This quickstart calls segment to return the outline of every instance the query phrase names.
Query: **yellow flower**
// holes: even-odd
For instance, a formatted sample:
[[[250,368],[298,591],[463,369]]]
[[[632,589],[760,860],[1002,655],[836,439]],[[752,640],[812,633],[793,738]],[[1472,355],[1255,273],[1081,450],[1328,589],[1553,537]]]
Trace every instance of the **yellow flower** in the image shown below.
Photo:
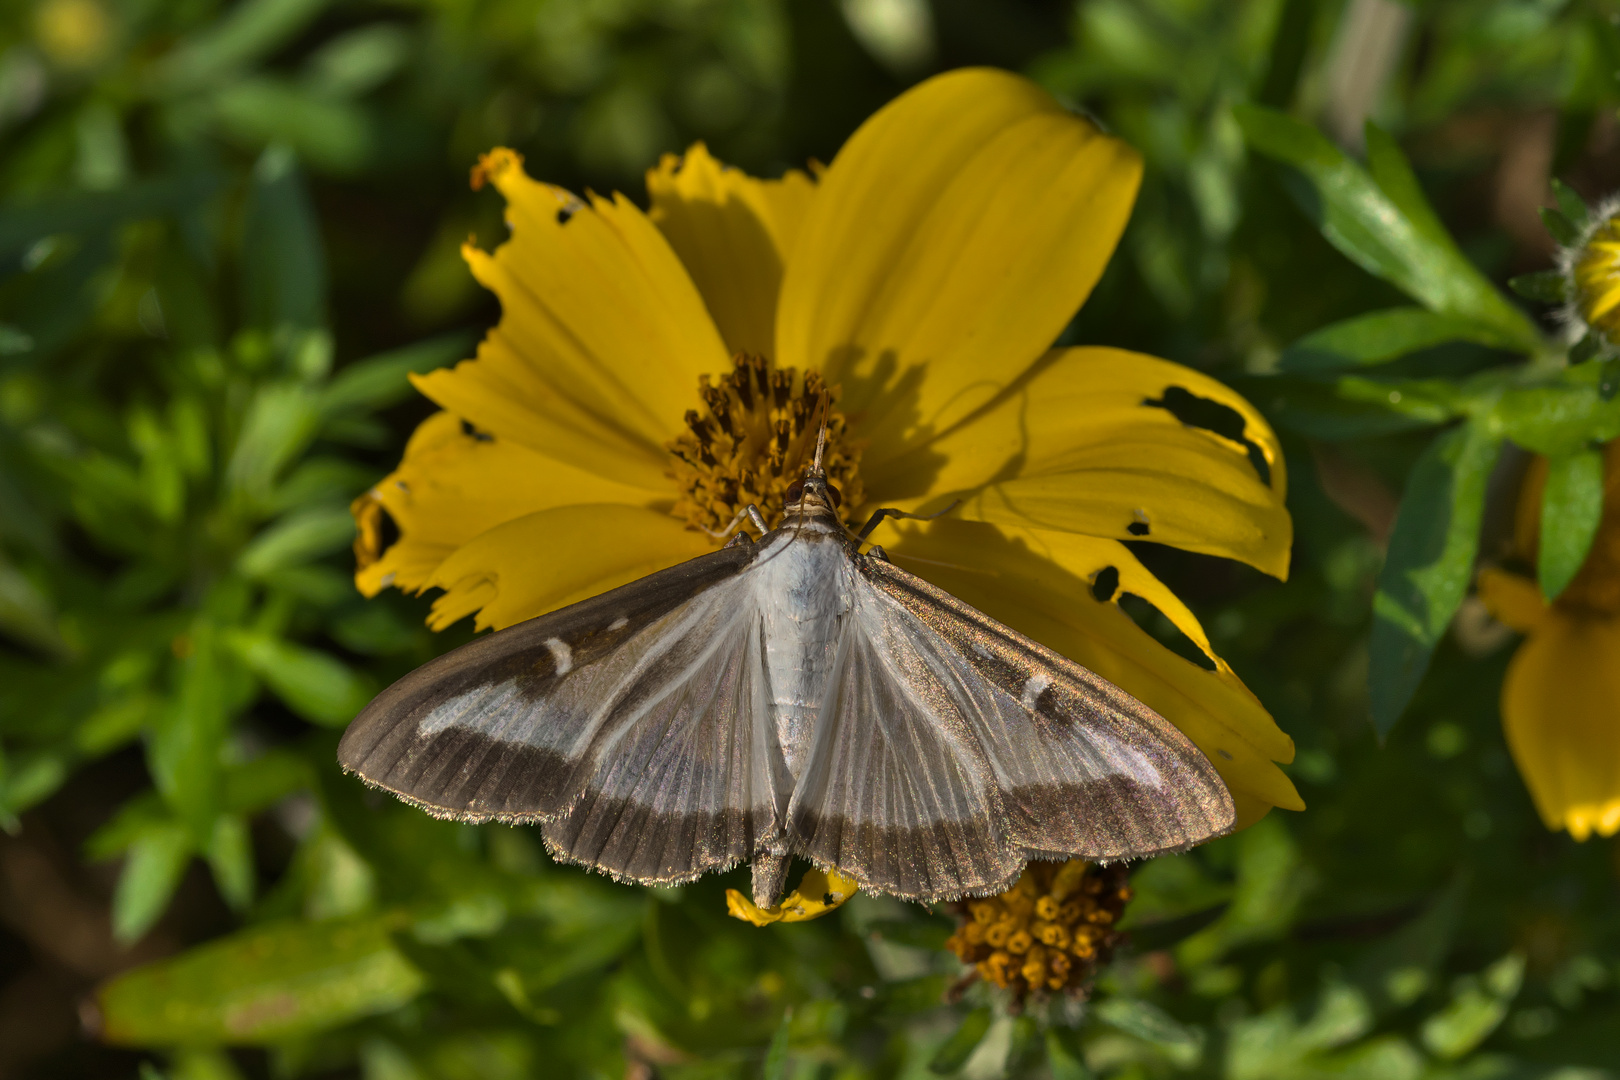
[[[1612,345],[1620,344],[1620,207],[1611,202],[1595,210],[1592,215],[1594,224],[1580,242],[1562,253],[1561,259],[1569,279],[1572,301],[1568,309],[1571,317],[1589,326]]]
[[[974,968],[973,975],[1009,990],[1020,1000],[1029,994],[1081,989],[1099,966],[1107,961],[1118,935],[1114,928],[1131,896],[1123,863],[1099,868],[1082,860],[1031,863],[1011,889],[997,896],[958,903],[959,927],[945,946]]]
[[[620,195],[579,197],[527,177],[515,152],[494,150],[473,173],[506,197],[511,237],[492,253],[465,248],[474,275],[501,298],[504,314],[472,360],[415,380],[443,410],[420,425],[398,470],[356,502],[360,590],[441,588],[429,621],[436,630],[476,612],[478,628],[508,626],[713,549],[737,510],[751,502],[773,519],[815,436],[814,405],[822,386],[832,394],[830,465],[852,524],[884,505],[928,513],[956,504],[949,518],[877,536],[897,562],[1113,681],[1180,726],[1223,774],[1245,826],[1274,806],[1303,808],[1278,762],[1291,761],[1293,744],[1210,645],[1194,615],[1121,542],[1140,538],[1243,561],[1283,578],[1292,539],[1278,439],[1253,406],[1214,380],[1173,363],[1115,348],[1050,348],[1099,277],[1129,215],[1141,172],[1137,156],[1021,77],[975,68],[929,79],[868,119],[822,174],[761,181],[718,163],[700,144],[649,171],[650,213]],[[1115,601],[1125,591],[1148,599],[1211,658],[1212,671],[1182,659],[1139,629]],[[1218,402],[1242,416],[1246,445],[1181,422],[1162,403],[1173,389]]]
[[[1508,747],[1547,828],[1565,830],[1582,842],[1594,832],[1608,837],[1620,830],[1620,441],[1605,447],[1605,495],[1603,515],[1593,546],[1577,575],[1553,603],[1548,604],[1535,581],[1495,568],[1480,572],[1479,596],[1496,618],[1527,635],[1510,662],[1502,690],[1501,708]],[[1533,562],[1538,544],[1541,502],[1548,468],[1545,458],[1536,458],[1520,492],[1515,547]]]

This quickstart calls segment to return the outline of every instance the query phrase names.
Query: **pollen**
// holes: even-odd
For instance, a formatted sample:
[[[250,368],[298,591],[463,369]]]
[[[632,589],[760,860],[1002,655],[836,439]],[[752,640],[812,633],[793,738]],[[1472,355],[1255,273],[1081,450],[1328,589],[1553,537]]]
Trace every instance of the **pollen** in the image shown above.
[[[970,975],[1012,991],[1017,1002],[1033,993],[1043,995],[1061,991],[1080,992],[1109,955],[1119,933],[1113,929],[1131,895],[1122,865],[1099,867],[1081,860],[1030,863],[1012,889],[993,897],[969,900],[958,905],[959,928],[945,945],[974,970]]]
[[[695,527],[714,534],[726,529],[750,503],[773,528],[782,520],[788,486],[800,478],[813,457],[824,395],[828,401],[828,441],[823,462],[829,483],[839,490],[845,522],[853,525],[864,498],[858,474],[859,448],[849,437],[846,419],[836,406],[837,387],[827,388],[817,371],[806,371],[801,379],[795,368],[776,369],[763,356],[737,354],[733,370],[717,379],[701,376],[698,391],[703,407],[685,413],[687,430],[667,445],[672,457],[671,474],[680,492],[672,513]]]
[[[1620,214],[1603,220],[1574,254],[1570,267],[1574,289],[1574,308],[1580,319],[1613,344],[1620,344]]]

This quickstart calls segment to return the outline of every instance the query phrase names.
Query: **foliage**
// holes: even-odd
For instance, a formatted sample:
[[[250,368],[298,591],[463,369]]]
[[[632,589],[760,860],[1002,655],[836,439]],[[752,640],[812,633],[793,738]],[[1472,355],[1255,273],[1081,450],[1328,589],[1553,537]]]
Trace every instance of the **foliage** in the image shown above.
[[[86,997],[105,1052],[46,1048],[21,1075],[481,1077],[548,1075],[833,1076],[1588,1077],[1620,1069],[1613,1031],[1620,963],[1611,850],[1544,833],[1502,746],[1496,702],[1509,639],[1470,616],[1469,584],[1480,557],[1496,557],[1523,450],[1551,458],[1537,576],[1553,596],[1581,564],[1602,504],[1596,443],[1620,437],[1620,363],[1556,326],[1549,243],[1523,239],[1479,194],[1525,130],[1544,131],[1542,160],[1595,197],[1615,181],[1616,11],[1598,0],[1431,0],[1411,7],[1326,0],[843,0],[341,0],[41,0],[0,14],[0,820],[3,855],[50,835],[92,870],[70,869],[132,954],[109,949],[99,974],[137,965]],[[948,915],[863,896],[822,921],[757,929],[725,917],[725,877],[667,891],[624,886],[550,863],[531,830],[444,823],[362,789],[334,768],[336,734],[373,691],[471,632],[428,633],[425,602],[353,593],[347,502],[384,474],[425,409],[404,376],[462,359],[495,314],[456,254],[468,232],[499,239],[499,201],[464,182],[477,152],[509,143],[546,179],[639,193],[639,170],[699,137],[725,159],[765,174],[830,154],[860,119],[916,77],[965,62],[1020,67],[1139,147],[1149,167],[1125,247],[1064,340],[1125,344],[1210,370],[1255,400],[1286,438],[1298,541],[1289,583],[1142,543],[1138,553],[1199,611],[1217,646],[1300,745],[1292,773],[1311,808],[1134,871],[1127,947],[1085,1004],[1064,998],[1015,1015],[981,984],[952,1002]],[[1317,124],[1345,105],[1343,39],[1369,9],[1400,27],[1364,140]],[[21,986],[41,942],[10,898],[0,977]],[[1554,238],[1577,232],[1586,208],[1564,188],[1544,216]],[[1148,611],[1143,622],[1173,645],[1177,632]]]

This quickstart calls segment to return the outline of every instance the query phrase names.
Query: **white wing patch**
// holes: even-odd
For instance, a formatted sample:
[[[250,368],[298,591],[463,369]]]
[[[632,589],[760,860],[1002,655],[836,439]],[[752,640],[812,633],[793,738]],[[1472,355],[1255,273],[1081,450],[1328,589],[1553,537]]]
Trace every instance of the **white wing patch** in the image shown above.
[[[553,637],[548,639],[544,643],[553,656],[555,667],[555,674],[559,677],[568,673],[572,667],[572,652],[570,646],[559,638]]]

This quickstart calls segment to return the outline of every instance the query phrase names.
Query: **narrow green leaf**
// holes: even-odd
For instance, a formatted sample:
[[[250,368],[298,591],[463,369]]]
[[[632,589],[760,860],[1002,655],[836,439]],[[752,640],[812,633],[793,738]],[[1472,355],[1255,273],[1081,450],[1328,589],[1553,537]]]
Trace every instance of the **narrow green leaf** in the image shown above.
[[[1121,928],[1128,934],[1131,946],[1139,953],[1170,948],[1217,921],[1228,910],[1229,904],[1224,902],[1185,915],[1138,925],[1127,921]]]
[[[1155,1045],[1168,1048],[1196,1048],[1202,1046],[1202,1036],[1199,1031],[1181,1023],[1149,1002],[1133,998],[1111,997],[1094,1003],[1092,1012],[1096,1019],[1132,1036]]]
[[[185,39],[162,60],[154,75],[154,85],[169,93],[195,89],[214,81],[268,54],[294,36],[326,7],[330,0],[245,0],[226,11],[224,17],[204,23],[205,29]]]
[[[349,546],[353,539],[355,529],[353,519],[346,505],[312,506],[287,515],[259,534],[242,552],[238,559],[237,567],[247,577],[261,579],[278,570],[306,563]]]
[[[1575,191],[1562,181],[1555,177],[1550,180],[1550,185],[1556,199],[1560,213],[1578,230],[1584,231],[1590,223],[1590,211],[1584,200]]]
[[[785,1010],[768,1047],[762,1072],[762,1080],[786,1080],[789,1066],[789,1045],[792,1011],[791,1007]]]
[[[1477,550],[1486,484],[1500,449],[1500,437],[1487,432],[1485,425],[1470,423],[1441,434],[1422,455],[1409,476],[1374,599],[1374,621],[1370,643],[1369,697],[1373,723],[1380,737],[1386,735],[1403,713],[1427,668],[1429,657],[1467,591]]]
[[[244,910],[252,903],[255,887],[255,871],[252,847],[247,822],[242,817],[222,813],[216,820],[206,855],[215,882],[221,896],[232,909],[239,912]]]
[[[405,400],[414,394],[408,375],[433,370],[467,356],[476,342],[476,336],[464,330],[445,334],[355,362],[343,367],[333,378],[321,396],[320,409],[325,417],[351,410],[384,408]]]
[[[279,144],[264,151],[255,166],[247,205],[244,211],[243,257],[244,313],[250,324],[269,331],[284,327],[312,329],[325,324],[325,259],[317,222],[293,151]]]
[[[1083,1052],[1076,1034],[1072,1029],[1053,1027],[1047,1030],[1045,1038],[1048,1067],[1054,1080],[1090,1080],[1091,1074],[1085,1066]]]
[[[1571,365],[1577,365],[1587,362],[1596,356],[1602,351],[1603,343],[1602,339],[1596,331],[1589,331],[1569,349],[1568,357]]]
[[[1567,247],[1579,242],[1581,230],[1557,209],[1543,207],[1538,210],[1541,219],[1548,232],[1557,243]]]
[[[158,709],[147,746],[147,761],[158,789],[169,806],[186,821],[197,837],[208,836],[218,809],[220,752],[229,722],[226,662],[218,644],[218,633],[208,621],[199,618],[179,640],[188,654],[180,663],[178,694],[166,706]]]
[[[232,491],[255,503],[264,504],[270,499],[272,486],[280,473],[313,439],[317,431],[319,416],[314,395],[302,385],[282,382],[261,387],[250,405],[227,466],[227,481]]]
[[[1233,111],[1250,143],[1258,150],[1296,168],[1306,186],[1292,185],[1291,191],[1328,241],[1363,268],[1397,286],[1434,312],[1471,318],[1492,326],[1521,351],[1538,349],[1542,335],[1524,313],[1509,303],[1463,255],[1433,213],[1394,141],[1375,128],[1369,128],[1369,153],[1374,175],[1362,168],[1314,128],[1280,112],[1254,105],[1238,105]]]
[[[1495,347],[1512,348],[1512,343],[1493,327],[1468,318],[1437,314],[1414,306],[1367,313],[1315,331],[1285,349],[1278,364],[1283,371],[1328,372],[1381,364],[1408,354],[1451,341],[1467,341]]]
[[[957,1029],[935,1053],[928,1063],[930,1072],[943,1075],[953,1073],[960,1069],[983,1040],[991,1025],[992,1017],[989,1007],[981,1007],[968,1014]]]
[[[1542,592],[1550,601],[1560,595],[1576,575],[1589,552],[1602,518],[1604,487],[1604,465],[1602,451],[1586,450],[1551,459],[1543,496],[1537,571]]]
[[[151,823],[136,836],[129,847],[114,895],[113,908],[113,927],[115,938],[126,943],[139,939],[162,915],[190,860],[193,851],[190,831],[181,821],[170,819]]]
[[[252,928],[191,950],[175,958],[136,969],[103,984],[96,993],[103,1041],[126,1046],[269,1044],[342,1026],[361,1017],[389,1011],[413,999],[424,987],[422,976],[397,950],[389,935],[406,921],[397,914],[323,923],[281,922]]]
[[[264,680],[271,690],[296,713],[316,724],[338,726],[347,724],[374,694],[374,687],[340,661],[325,653],[294,644],[268,635],[237,632],[231,636],[231,646],[250,670]]]
[[[1567,289],[1567,280],[1562,272],[1557,270],[1544,270],[1512,277],[1507,284],[1517,294],[1529,300],[1545,303],[1562,303],[1568,298]]]
[[[9,562],[0,551],[0,633],[17,642],[38,648],[58,657],[69,655],[70,651],[58,628],[56,613],[51,599],[27,576]]]
[[[1458,980],[1451,1003],[1423,1022],[1420,1033],[1424,1046],[1443,1060],[1455,1060],[1471,1052],[1503,1022],[1522,981],[1524,957],[1511,952],[1478,976]]]
[[[1014,1017],[1008,1050],[1003,1069],[1006,1076],[1015,1080],[1026,1075],[1043,1055],[1043,1042],[1039,1027],[1033,1017],[1026,1014]]]

